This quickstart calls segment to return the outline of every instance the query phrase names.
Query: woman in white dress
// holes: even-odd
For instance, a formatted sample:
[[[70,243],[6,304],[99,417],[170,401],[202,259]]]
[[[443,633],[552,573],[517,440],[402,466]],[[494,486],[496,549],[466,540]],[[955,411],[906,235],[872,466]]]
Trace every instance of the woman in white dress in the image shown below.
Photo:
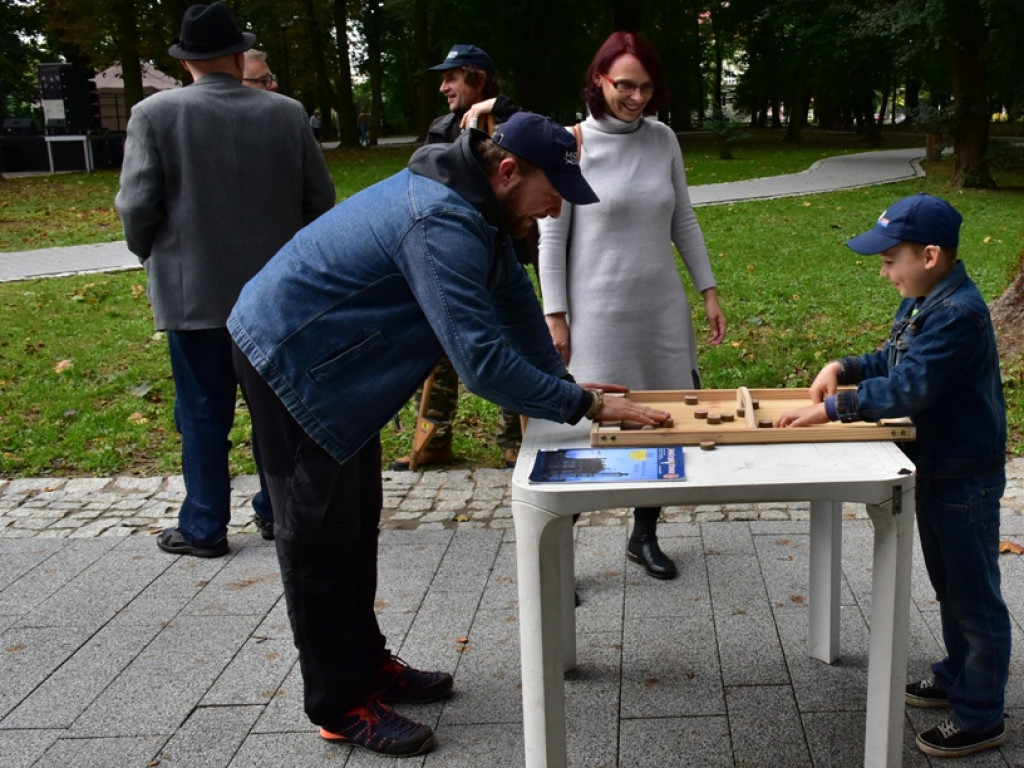
[[[578,381],[617,381],[634,389],[692,389],[700,387],[695,333],[689,304],[672,249],[674,243],[702,300],[710,329],[709,344],[720,344],[726,333],[726,320],[720,307],[706,245],[689,198],[682,156],[674,131],[651,118],[667,100],[662,71],[655,52],[641,37],[629,32],[615,32],[602,44],[588,70],[583,93],[590,114],[582,124],[581,169],[601,202],[577,208],[563,202],[561,217],[541,220],[539,270],[545,313],[555,346]],[[676,564],[659,549],[656,529],[660,508],[637,508],[626,555],[655,578],[675,578]]]

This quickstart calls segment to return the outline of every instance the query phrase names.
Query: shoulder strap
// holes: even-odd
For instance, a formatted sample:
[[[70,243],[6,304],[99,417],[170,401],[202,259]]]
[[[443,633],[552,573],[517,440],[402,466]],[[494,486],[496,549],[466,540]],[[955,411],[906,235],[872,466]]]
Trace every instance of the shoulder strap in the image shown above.
[[[578,122],[569,128],[575,137],[577,148],[577,163],[582,159],[582,151],[583,147],[582,136],[582,124]]]

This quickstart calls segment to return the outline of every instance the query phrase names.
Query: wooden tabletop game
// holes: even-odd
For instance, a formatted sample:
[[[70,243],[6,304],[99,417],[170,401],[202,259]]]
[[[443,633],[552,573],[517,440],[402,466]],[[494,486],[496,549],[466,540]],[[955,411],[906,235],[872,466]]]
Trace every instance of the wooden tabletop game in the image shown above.
[[[845,423],[837,422],[808,427],[775,428],[772,423],[783,413],[812,404],[808,389],[750,389],[742,387],[736,389],[696,390],[631,391],[628,396],[633,401],[672,413],[664,426],[653,427],[631,422],[595,422],[591,430],[591,446],[623,446],[698,445],[708,451],[718,444],[895,441],[910,441],[916,439],[916,429],[908,419]]]

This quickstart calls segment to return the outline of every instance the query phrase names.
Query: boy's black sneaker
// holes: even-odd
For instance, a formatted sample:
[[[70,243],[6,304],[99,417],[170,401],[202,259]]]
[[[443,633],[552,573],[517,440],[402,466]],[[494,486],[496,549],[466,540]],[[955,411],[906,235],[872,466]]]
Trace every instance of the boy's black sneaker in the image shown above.
[[[389,702],[403,702],[424,703],[438,700],[446,697],[451,693],[453,686],[453,678],[449,673],[421,671],[413,668],[396,656],[391,655],[378,671],[375,688],[382,699]]]
[[[321,737],[328,741],[359,747],[375,753],[395,757],[406,757],[423,754],[430,751],[435,745],[434,733],[429,726],[416,722],[397,713],[377,698],[373,697],[363,705],[351,710],[342,717],[340,727],[330,731],[322,726],[319,732]]]
[[[906,685],[905,694],[905,703],[910,706],[921,708],[948,708],[949,704],[946,691],[937,685],[933,676],[924,680]]]
[[[997,726],[982,732],[968,732],[960,729],[948,719],[935,727],[918,735],[915,742],[920,751],[935,757],[962,757],[997,747],[1005,741],[1005,728],[1002,722]]]

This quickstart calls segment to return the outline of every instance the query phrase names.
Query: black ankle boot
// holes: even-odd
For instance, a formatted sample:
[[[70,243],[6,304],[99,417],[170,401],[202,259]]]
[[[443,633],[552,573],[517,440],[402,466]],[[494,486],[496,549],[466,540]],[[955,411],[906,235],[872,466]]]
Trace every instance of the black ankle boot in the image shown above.
[[[657,536],[653,534],[639,534],[630,538],[627,549],[627,556],[629,560],[642,565],[650,576],[660,579],[674,579],[677,575],[677,570],[673,561],[663,553],[658,544]]]

